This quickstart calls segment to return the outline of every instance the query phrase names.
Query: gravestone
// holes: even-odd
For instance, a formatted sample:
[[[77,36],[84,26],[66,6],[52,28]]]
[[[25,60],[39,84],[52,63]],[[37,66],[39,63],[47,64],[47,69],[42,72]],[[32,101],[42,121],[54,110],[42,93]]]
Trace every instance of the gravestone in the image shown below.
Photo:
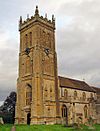
[[[3,119],[4,118],[0,117],[0,125],[3,125],[4,124]]]

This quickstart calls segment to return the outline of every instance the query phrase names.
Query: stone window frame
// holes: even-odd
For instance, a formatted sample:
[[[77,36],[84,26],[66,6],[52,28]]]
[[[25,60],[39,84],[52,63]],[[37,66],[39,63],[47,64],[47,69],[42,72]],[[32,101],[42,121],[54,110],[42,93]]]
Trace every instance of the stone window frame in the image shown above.
[[[26,84],[26,105],[30,105],[32,100],[32,86],[30,84]]]
[[[67,117],[67,106],[64,104],[63,104],[61,109],[62,113],[62,117]]]

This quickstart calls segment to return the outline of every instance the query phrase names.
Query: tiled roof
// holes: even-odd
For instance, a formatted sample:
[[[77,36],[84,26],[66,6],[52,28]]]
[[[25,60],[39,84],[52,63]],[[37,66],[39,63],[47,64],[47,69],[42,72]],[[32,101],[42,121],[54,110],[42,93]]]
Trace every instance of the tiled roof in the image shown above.
[[[96,92],[96,93],[100,95],[100,88],[92,86],[92,87]]]
[[[67,78],[59,76],[59,81],[60,87],[69,88],[71,88],[79,90],[87,91],[91,92],[95,92],[95,90],[85,82],[83,81],[73,79],[69,78]]]

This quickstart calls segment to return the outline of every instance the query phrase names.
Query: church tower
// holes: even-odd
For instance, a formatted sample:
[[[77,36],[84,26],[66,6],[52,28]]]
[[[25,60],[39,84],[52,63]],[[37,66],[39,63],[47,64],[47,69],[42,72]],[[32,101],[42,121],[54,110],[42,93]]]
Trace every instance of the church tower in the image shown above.
[[[47,19],[47,15],[45,15],[45,18],[39,15],[39,11],[37,6],[36,8],[35,13],[30,19],[27,15],[27,20],[23,22],[22,17],[20,17],[19,25],[20,37],[20,43],[19,64],[19,76],[17,82],[17,95],[16,110],[15,123],[20,124],[55,124],[59,115],[58,91],[58,84],[57,63],[57,57],[55,49],[55,19],[53,15],[52,17],[52,21]]]

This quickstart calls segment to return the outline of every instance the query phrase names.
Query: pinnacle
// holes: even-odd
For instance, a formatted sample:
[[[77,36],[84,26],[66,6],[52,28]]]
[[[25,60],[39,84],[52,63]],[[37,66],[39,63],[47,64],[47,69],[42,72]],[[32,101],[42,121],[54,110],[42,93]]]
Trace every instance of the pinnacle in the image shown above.
[[[38,5],[37,7],[36,5],[35,15],[39,15]]]

